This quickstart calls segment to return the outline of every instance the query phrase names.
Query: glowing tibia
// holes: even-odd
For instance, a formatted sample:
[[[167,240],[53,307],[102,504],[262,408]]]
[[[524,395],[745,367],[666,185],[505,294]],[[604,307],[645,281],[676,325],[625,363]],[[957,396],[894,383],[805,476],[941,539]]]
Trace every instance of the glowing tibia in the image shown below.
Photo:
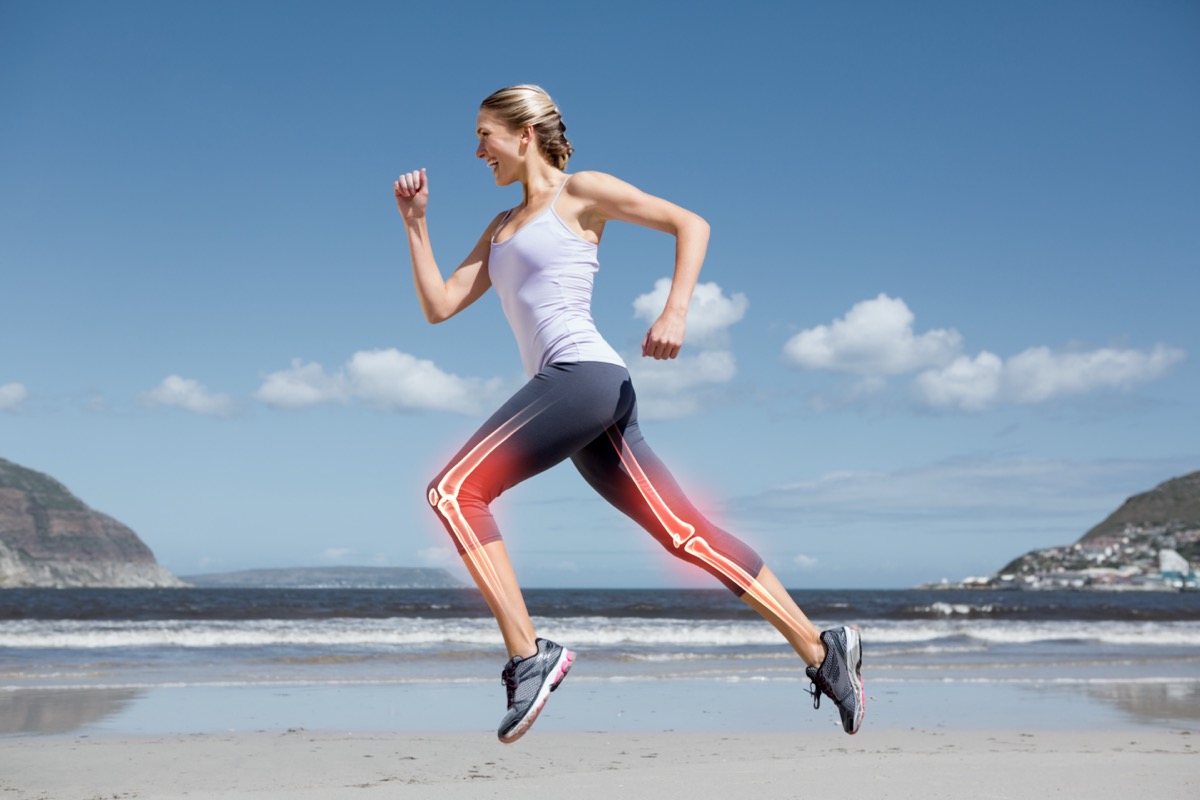
[[[715,569],[756,600],[790,628],[802,636],[808,634],[776,599],[751,575],[735,562],[714,549],[703,536],[697,536],[694,527],[679,518],[664,501],[619,434],[610,430],[609,436],[620,457],[621,462],[657,518],[671,538],[676,549],[682,547],[684,551]]]
[[[529,405],[497,428],[474,447],[461,459],[449,468],[435,489],[430,489],[429,502],[444,518],[474,568],[475,573],[484,584],[489,595],[497,598],[502,597],[501,583],[495,568],[461,510],[458,500],[459,493],[463,485],[473,472],[503,443],[549,405],[546,401],[540,400]]]
[[[789,615],[784,607],[752,576],[735,563],[712,548],[703,537],[694,537],[686,543],[684,550],[713,567],[735,583],[794,631],[802,636],[807,635],[807,631],[803,628]]]
[[[454,534],[463,547],[466,556],[474,568],[474,572],[485,584],[490,595],[500,597],[500,581],[493,564],[462,513],[455,496],[445,496],[436,501],[431,491],[431,503],[446,520]]]

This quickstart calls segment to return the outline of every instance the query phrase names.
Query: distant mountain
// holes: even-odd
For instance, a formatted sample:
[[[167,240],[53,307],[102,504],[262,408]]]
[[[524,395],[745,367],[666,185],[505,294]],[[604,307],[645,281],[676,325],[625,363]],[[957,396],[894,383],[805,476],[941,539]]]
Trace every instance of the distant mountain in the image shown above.
[[[394,588],[417,589],[440,588],[463,588],[464,584],[453,578],[445,569],[416,568],[318,567],[310,568],[257,569],[224,573],[186,576],[182,578],[193,586],[205,588]]]
[[[1135,495],[1127,499],[1123,505],[1086,533],[1079,541],[1083,543],[1103,537],[1124,533],[1127,528],[1153,528],[1176,529],[1200,528],[1200,470],[1186,475],[1168,480],[1152,490]]]
[[[1153,489],[1130,497],[1120,507],[1073,544],[1032,551],[1012,560],[991,579],[967,579],[974,585],[1005,585],[1026,588],[1152,588],[1193,587],[1196,581],[1195,566],[1200,560],[1200,470],[1165,482]]]
[[[184,584],[158,564],[152,552],[133,531],[113,518],[91,509],[57,481],[49,476],[0,458],[0,588],[37,587],[172,587]]]

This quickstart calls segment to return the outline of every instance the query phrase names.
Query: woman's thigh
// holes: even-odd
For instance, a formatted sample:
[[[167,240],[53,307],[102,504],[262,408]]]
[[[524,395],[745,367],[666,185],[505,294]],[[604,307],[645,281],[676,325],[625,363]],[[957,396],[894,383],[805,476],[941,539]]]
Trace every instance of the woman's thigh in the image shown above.
[[[623,412],[621,384],[629,382],[623,368],[596,362],[550,365],[533,378],[484,423],[452,459],[430,486],[443,495],[452,494],[486,505],[508,488],[565,460],[600,435]]]

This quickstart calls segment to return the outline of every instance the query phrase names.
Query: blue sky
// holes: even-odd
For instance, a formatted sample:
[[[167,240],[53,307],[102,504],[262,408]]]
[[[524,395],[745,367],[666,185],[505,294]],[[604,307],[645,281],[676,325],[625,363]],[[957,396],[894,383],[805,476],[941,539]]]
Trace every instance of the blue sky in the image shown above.
[[[569,170],[602,169],[703,214],[714,230],[680,361],[650,365],[633,356],[673,262],[669,236],[612,225],[603,242],[593,315],[609,341],[631,359],[647,438],[713,517],[754,544],[789,587],[891,587],[992,572],[1025,550],[1072,541],[1132,494],[1200,466],[1197,298],[1200,294],[1200,7],[1191,2],[694,3],[683,16],[661,4],[305,3],[2,2],[0,21],[0,456],[54,475],[88,503],[133,527],[175,573],[337,564],[458,567],[422,493],[428,479],[522,377],[517,349],[493,295],[442,326],[421,317],[389,181],[402,170],[429,169],[433,245],[445,273],[458,264],[495,212],[519,202],[519,189],[497,189],[473,150],[477,103],[504,84],[539,82],[559,101],[576,151]],[[567,465],[514,489],[494,507],[527,586],[705,586],[597,498]]]

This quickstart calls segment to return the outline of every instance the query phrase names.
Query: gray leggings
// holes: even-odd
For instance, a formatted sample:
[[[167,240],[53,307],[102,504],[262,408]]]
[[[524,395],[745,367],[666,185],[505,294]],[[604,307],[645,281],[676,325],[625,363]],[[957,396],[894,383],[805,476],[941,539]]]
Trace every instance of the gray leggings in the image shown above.
[[[569,457],[586,481],[611,504],[637,522],[671,553],[710,572],[740,597],[762,568],[761,558],[743,542],[712,524],[690,503],[672,476],[644,441],[637,422],[636,397],[626,368],[602,362],[554,363],[541,370],[488,420],[429,485],[428,498],[461,554],[477,550],[481,545],[502,539],[488,505],[505,490]]]

